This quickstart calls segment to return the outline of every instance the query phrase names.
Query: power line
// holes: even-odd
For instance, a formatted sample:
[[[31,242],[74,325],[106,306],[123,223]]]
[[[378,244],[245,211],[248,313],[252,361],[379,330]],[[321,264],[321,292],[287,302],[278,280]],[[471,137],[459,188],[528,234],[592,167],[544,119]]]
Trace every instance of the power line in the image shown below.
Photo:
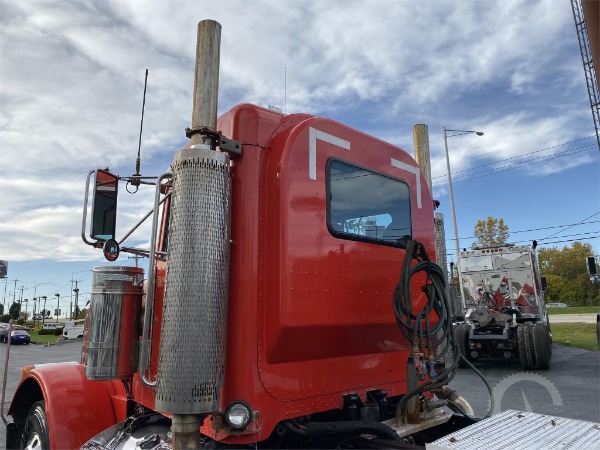
[[[573,155],[585,151],[590,148],[595,148],[595,143],[582,149],[574,149],[578,151],[572,151],[530,159],[531,160],[499,167],[489,172],[479,172],[475,174],[467,174],[461,177],[457,177],[457,181],[458,183],[501,173],[514,170],[520,169],[535,163],[544,163],[555,159]]]
[[[582,239],[573,239],[556,241],[543,243],[539,243],[538,245],[549,245],[559,243],[569,242],[582,241],[598,238],[600,237],[600,235],[595,235],[597,236],[592,236],[588,238]]]
[[[466,169],[464,169],[454,172],[456,174],[460,173],[474,170],[479,168],[497,164],[503,162],[524,157],[530,155],[566,145],[576,142],[597,137],[594,135],[582,138],[571,141],[553,146],[547,147],[542,149],[519,155],[488,163]],[[433,179],[444,178],[448,175],[441,175],[439,176],[433,177]],[[565,150],[566,153],[571,150]],[[595,146],[595,143],[592,145]]]
[[[600,212],[597,212],[579,222],[579,223],[568,226],[563,230],[557,232],[548,236],[545,238],[540,239],[540,241],[543,240],[545,240],[551,237],[561,233],[566,230],[578,225],[587,220],[599,214],[600,214]]]
[[[595,144],[588,145],[582,149],[578,148],[573,150],[573,149],[557,154],[535,158],[519,163],[503,166],[484,172],[469,173],[458,177],[452,182],[458,183],[489,176],[504,172],[523,168],[534,163],[546,162],[555,159],[566,156],[571,156],[577,153],[580,153],[590,148],[595,148]],[[448,182],[438,182],[433,184],[433,186],[438,186],[446,184]],[[470,171],[474,169],[466,169]]]
[[[554,226],[536,228],[524,230],[513,231],[509,230],[509,234],[515,234],[529,232],[545,230],[550,229],[567,227],[562,231],[566,231],[566,229],[571,228],[578,225],[584,225],[596,223],[600,223],[600,220],[591,221],[587,222],[584,218],[582,221],[577,223],[571,224],[566,224]],[[476,236],[470,236],[468,237],[459,237],[459,241],[460,240],[476,239]],[[445,241],[453,241],[455,238],[446,238]],[[595,217],[593,216],[600,214],[600,211],[587,218]],[[552,236],[548,236],[545,240]]]
[[[538,243],[538,246],[546,245],[550,245],[559,243],[572,242],[581,241],[585,241],[593,239],[600,238],[600,235],[594,235],[596,236],[591,236],[584,238],[579,238],[564,240],[554,241],[548,242]],[[515,245],[521,243],[525,243],[532,242],[528,240],[524,240],[522,241],[515,241],[510,243],[510,245]],[[455,251],[447,251],[446,255],[449,256],[453,256],[455,255]]]

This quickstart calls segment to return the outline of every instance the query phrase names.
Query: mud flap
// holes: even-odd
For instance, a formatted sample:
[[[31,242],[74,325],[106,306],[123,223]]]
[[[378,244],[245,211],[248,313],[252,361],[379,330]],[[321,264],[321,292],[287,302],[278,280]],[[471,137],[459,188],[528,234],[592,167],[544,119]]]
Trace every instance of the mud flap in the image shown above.
[[[23,428],[23,424],[9,423],[8,422],[6,430],[6,450],[16,450],[20,448],[20,439],[22,432]]]

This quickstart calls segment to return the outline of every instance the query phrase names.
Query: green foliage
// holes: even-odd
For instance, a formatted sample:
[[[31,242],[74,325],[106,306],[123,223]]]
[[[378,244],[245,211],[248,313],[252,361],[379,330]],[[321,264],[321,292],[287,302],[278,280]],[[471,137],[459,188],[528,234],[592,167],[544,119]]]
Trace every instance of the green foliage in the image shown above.
[[[18,320],[20,314],[21,304],[17,302],[13,302],[11,306],[9,308],[9,314],[13,320]]]
[[[8,314],[3,314],[0,318],[0,322],[5,323],[9,323],[10,319],[12,319],[12,317]]]
[[[43,344],[54,343],[58,340],[54,332],[56,330],[43,330],[44,331],[49,331],[53,333],[49,334],[41,334],[42,330],[37,330],[33,330],[30,334],[32,342],[39,344]]]
[[[486,220],[479,220],[475,226],[474,233],[476,240],[472,245],[473,248],[482,247],[491,247],[500,246],[507,243],[509,236],[509,227],[504,224],[504,220],[501,218],[499,219],[489,216]]]
[[[51,335],[58,336],[62,335],[63,329],[64,328],[57,328],[55,329],[40,329],[37,334],[42,335]]]
[[[561,249],[555,247],[538,249],[538,257],[541,274],[547,278],[548,289],[545,295],[545,303],[562,302],[574,306],[585,306],[600,305],[600,287],[591,283],[587,274],[586,257],[594,253],[591,245],[574,242],[570,247],[566,246]]]
[[[0,316],[3,316],[4,314],[4,304],[0,304]]]

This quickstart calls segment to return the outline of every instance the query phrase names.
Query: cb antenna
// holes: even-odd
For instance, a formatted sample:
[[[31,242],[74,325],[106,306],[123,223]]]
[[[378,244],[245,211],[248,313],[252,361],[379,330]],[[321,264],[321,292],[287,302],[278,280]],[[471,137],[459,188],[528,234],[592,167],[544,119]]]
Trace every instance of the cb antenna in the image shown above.
[[[136,173],[132,176],[134,177],[131,184],[137,188],[140,184],[140,176],[141,178],[140,169],[140,165],[141,161],[140,157],[141,147],[141,142],[143,127],[143,123],[145,106],[147,85],[148,73],[148,68],[145,71],[145,79],[144,86],[143,101],[141,118],[139,138],[138,146],[138,150],[136,162],[136,168],[135,166]]]

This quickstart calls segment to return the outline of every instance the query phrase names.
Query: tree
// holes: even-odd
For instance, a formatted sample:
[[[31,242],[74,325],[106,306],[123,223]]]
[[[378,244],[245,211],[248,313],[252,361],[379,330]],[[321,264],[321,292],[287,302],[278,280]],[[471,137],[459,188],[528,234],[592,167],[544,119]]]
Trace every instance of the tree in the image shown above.
[[[18,320],[20,313],[21,307],[20,303],[16,302],[13,302],[9,309],[9,314],[15,321]]]
[[[504,220],[501,218],[499,219],[490,216],[485,220],[479,220],[476,224],[474,230],[474,236],[476,237],[476,241],[472,245],[473,248],[482,247],[494,247],[506,244],[509,237],[509,227],[504,224]]]
[[[548,290],[545,298],[546,302],[562,302],[572,305],[588,306],[600,304],[600,289],[591,283],[587,273],[586,258],[594,253],[591,245],[573,241],[571,247],[566,246],[561,249],[555,247],[539,249],[538,256],[541,275],[546,277],[548,285]]]

